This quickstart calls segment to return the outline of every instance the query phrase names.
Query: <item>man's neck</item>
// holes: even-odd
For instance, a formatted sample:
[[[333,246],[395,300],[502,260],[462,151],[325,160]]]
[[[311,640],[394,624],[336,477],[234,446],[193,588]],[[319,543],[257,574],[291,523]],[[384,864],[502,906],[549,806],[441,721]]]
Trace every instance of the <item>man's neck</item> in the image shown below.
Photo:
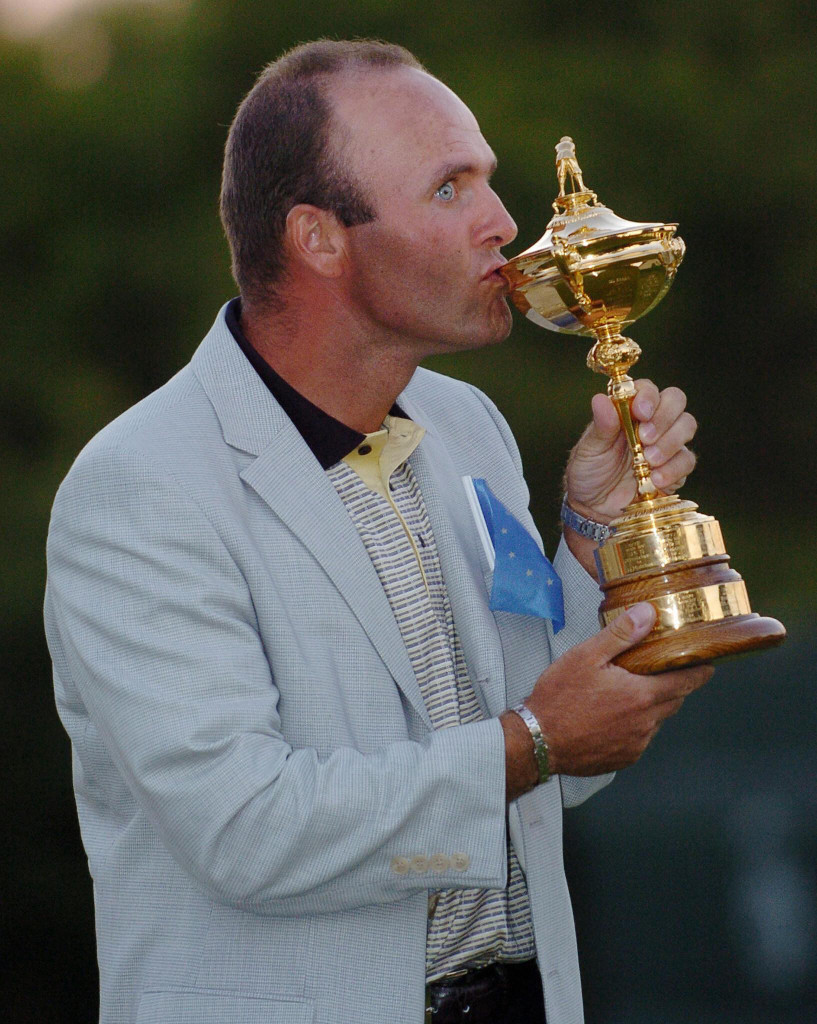
[[[274,370],[307,399],[344,424],[363,433],[370,433],[379,429],[398,396],[409,382],[417,364],[394,346],[379,344],[350,318],[322,317],[319,310],[308,317],[291,309],[282,314],[260,311],[242,304],[241,326],[251,345]]]

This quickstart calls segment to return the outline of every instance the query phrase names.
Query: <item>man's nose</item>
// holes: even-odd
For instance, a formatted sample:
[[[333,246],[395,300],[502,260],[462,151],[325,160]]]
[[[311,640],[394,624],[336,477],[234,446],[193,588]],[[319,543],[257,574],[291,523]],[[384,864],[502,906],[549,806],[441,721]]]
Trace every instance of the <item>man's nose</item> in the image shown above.
[[[489,188],[490,203],[485,225],[485,240],[494,246],[501,247],[513,241],[518,232],[517,226],[497,194]]]

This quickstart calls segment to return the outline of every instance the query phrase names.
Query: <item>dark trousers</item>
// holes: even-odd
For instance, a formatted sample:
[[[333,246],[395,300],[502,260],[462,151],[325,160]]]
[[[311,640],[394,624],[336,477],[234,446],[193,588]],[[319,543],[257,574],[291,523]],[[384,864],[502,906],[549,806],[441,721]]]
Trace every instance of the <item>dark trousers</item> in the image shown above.
[[[546,1024],[540,975],[535,959],[521,964],[495,964],[457,976],[442,979],[427,986],[425,1024]]]

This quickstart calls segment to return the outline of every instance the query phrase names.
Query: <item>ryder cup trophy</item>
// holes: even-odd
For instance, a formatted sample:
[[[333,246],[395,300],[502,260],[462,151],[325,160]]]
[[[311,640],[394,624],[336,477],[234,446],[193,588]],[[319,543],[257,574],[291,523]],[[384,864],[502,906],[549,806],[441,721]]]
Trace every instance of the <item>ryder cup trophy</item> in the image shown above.
[[[668,291],[686,249],[673,224],[629,222],[615,215],[585,186],[572,139],[564,137],[555,148],[559,194],[553,205],[555,213],[541,239],[502,268],[510,285],[512,302],[534,323],[553,331],[594,337],[595,342],[587,357],[588,367],[610,378],[607,391],[616,407],[631,450],[636,487],[635,498],[610,525],[610,534],[599,546],[596,556],[603,599],[598,613],[603,626],[638,601],[649,601],[657,611],[656,625],[646,639],[617,658],[617,663],[636,673],[654,673],[778,644],[787,634],[781,622],[752,613],[742,577],[730,566],[718,521],[697,511],[697,504],[663,492],[654,485],[630,409],[636,388],[628,372],[642,354],[639,346],[620,331],[653,308]]]

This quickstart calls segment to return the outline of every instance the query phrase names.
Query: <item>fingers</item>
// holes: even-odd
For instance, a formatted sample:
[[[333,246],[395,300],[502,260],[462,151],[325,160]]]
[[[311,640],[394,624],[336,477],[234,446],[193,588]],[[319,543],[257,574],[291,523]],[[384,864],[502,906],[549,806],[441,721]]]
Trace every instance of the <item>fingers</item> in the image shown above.
[[[632,412],[635,418],[643,422],[650,421],[660,404],[661,394],[654,382],[644,379],[635,382],[637,393],[632,405]],[[667,389],[667,391],[674,391],[682,395],[679,389]],[[685,407],[685,399],[681,408]]]
[[[675,387],[670,387],[660,392],[652,381],[641,380],[636,383],[637,393],[632,405],[633,416],[640,422],[639,433],[643,444],[648,445],[657,442],[673,425],[684,412],[686,405],[686,397],[683,391]],[[695,429],[694,422],[690,417],[693,427],[693,435]]]
[[[679,697],[674,699],[665,701],[656,705],[656,733],[658,728],[665,720],[674,715],[680,710],[684,703],[686,697]]]
[[[660,392],[652,381],[640,380],[636,382],[637,394],[633,401],[632,412],[639,425],[639,435],[645,450],[645,455],[652,466],[661,466],[693,438],[697,430],[697,423],[694,417],[686,411],[686,396],[679,388],[671,387]],[[616,441],[620,427],[618,415],[612,402],[606,395],[596,394],[592,401],[593,420],[582,442],[600,451],[605,451]]]
[[[690,460],[691,452],[686,447],[687,443],[691,440],[697,429],[697,421],[688,413],[684,411],[674,422],[656,441],[644,448],[644,454],[653,469],[661,467],[680,452],[686,450],[686,456],[683,462],[685,466],[685,471],[689,472],[694,464],[694,457],[691,458],[691,465],[685,465]],[[677,476],[684,475],[680,471]]]
[[[697,422],[689,412],[682,412],[667,428],[663,433],[657,436],[655,441],[645,447],[645,455],[652,465],[659,466],[683,447],[694,437],[697,429]],[[655,426],[656,421],[653,420],[639,429],[640,437],[646,429],[648,434],[653,433],[647,429],[651,425]],[[645,443],[642,436],[642,443]]]
[[[572,505],[581,513],[604,522],[612,519],[631,501],[635,486],[631,470],[631,455],[615,406],[608,396],[599,394],[592,399],[593,418],[570,454],[565,475],[565,487]],[[652,381],[638,380],[632,409],[653,481],[660,490],[670,493],[680,488],[695,466],[696,458],[687,445],[698,430],[696,421],[686,410],[686,396],[677,388],[670,387],[661,392]]]
[[[676,388],[667,388],[661,393],[651,381],[639,381],[636,386],[638,390],[632,409],[635,417],[639,420],[639,436],[644,448],[644,454],[652,470],[652,480],[659,487],[667,491],[681,486],[695,465],[696,457],[687,446],[697,432],[697,423],[694,417],[686,411],[686,398],[683,392]]]
[[[639,677],[648,687],[640,693],[642,713],[645,717],[644,726],[635,748],[635,752],[639,757],[651,742],[659,730],[664,721],[678,713],[689,695],[702,686],[710,679],[714,671],[711,665],[701,665],[651,677]],[[659,683],[659,689],[650,691],[650,686],[654,683]]]
[[[693,692],[703,686],[711,677],[714,671],[712,665],[704,664],[664,673],[657,676],[649,677],[653,685],[653,697],[656,703],[662,705],[682,701]],[[671,710],[669,714],[675,713]]]
[[[696,455],[684,446],[679,452],[657,469],[653,469],[651,475],[656,486],[666,491],[671,491],[682,487],[687,477],[693,470],[697,460]]]

